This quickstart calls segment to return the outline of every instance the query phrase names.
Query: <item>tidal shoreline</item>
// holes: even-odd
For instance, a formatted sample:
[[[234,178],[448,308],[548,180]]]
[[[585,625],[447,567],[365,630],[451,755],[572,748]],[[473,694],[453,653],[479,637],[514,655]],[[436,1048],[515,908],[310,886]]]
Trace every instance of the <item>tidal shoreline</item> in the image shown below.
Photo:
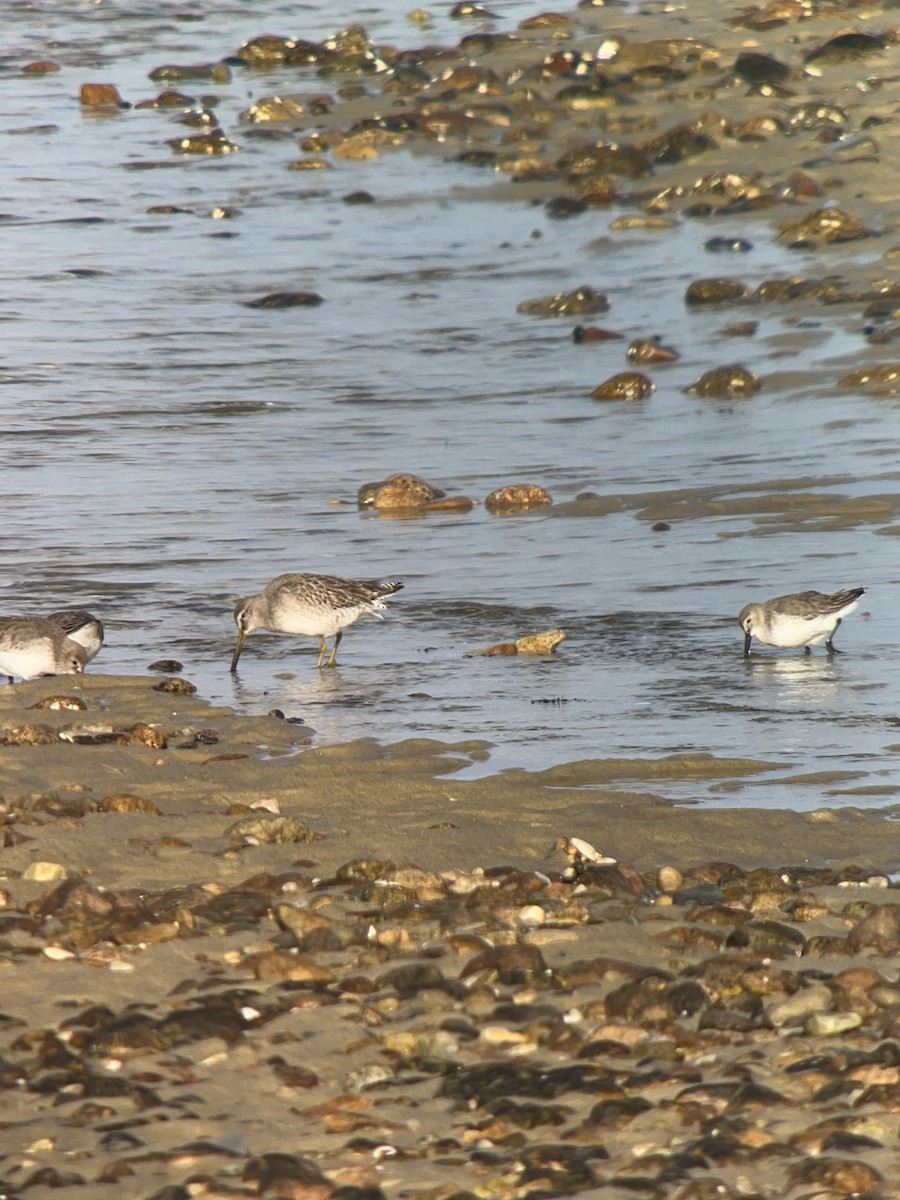
[[[454,779],[454,772],[488,755],[486,743],[410,739],[384,745],[367,738],[341,746],[317,746],[307,726],[270,716],[240,715],[225,707],[211,707],[196,695],[158,690],[159,680],[93,674],[20,684],[0,692],[0,736],[5,741],[2,791],[8,811],[35,806],[35,797],[57,797],[43,806],[66,823],[66,833],[57,840],[50,820],[16,857],[16,867],[66,846],[70,866],[75,846],[84,854],[75,870],[106,873],[105,886],[118,886],[118,872],[130,873],[125,845],[133,823],[143,837],[152,829],[177,837],[210,836],[211,822],[223,828],[229,814],[275,801],[281,814],[307,822],[317,835],[316,856],[326,871],[357,855],[413,863],[428,870],[505,863],[524,869],[544,862],[559,838],[578,836],[643,870],[668,864],[685,870],[705,860],[737,858],[743,867],[798,865],[866,866],[889,872],[900,866],[900,852],[890,844],[896,809],[849,806],[799,813],[786,810],[676,806],[654,791],[654,780],[692,780],[702,785],[766,773],[773,763],[695,753],[660,758],[583,760],[539,772],[507,771],[472,780]],[[97,812],[104,797],[118,792],[141,797],[158,810],[158,816],[135,811]],[[32,707],[55,697],[70,697],[85,709]],[[96,835],[98,820],[112,820],[124,839]]]
[[[604,1195],[700,1196],[701,1183],[728,1197],[792,1195],[795,1182],[824,1184],[822,1195],[897,1197],[895,1093],[900,1083],[895,1037],[900,1029],[900,908],[891,879],[899,858],[890,815],[851,809],[825,814],[677,807],[652,794],[653,775],[730,776],[765,764],[695,755],[621,764],[580,762],[537,774],[513,771],[467,782],[452,775],[485,745],[428,741],[312,747],[303,725],[208,706],[179,681],[93,675],[37,680],[0,690],[4,822],[0,914],[0,1107],[3,1195],[42,1200],[64,1188],[113,1183],[126,1200],[211,1200],[227,1195],[352,1200],[572,1194],[602,1186]]]

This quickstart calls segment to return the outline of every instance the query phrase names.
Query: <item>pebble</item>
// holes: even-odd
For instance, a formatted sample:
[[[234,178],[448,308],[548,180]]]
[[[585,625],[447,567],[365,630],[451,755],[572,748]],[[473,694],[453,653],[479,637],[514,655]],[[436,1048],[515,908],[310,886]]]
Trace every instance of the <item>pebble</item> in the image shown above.
[[[813,1015],[827,1013],[834,1003],[834,993],[823,984],[816,984],[799,990],[783,1000],[776,1001],[767,1008],[768,1017],[776,1027],[799,1024]]]
[[[539,485],[527,483],[507,485],[491,492],[484,501],[486,510],[494,515],[509,515],[526,512],[546,507],[552,504],[552,498],[549,492]]]
[[[32,882],[44,883],[60,881],[68,878],[68,872],[65,866],[59,863],[46,861],[36,861],[28,866],[23,873],[23,878]]]
[[[811,1036],[825,1036],[829,1037],[846,1033],[859,1028],[863,1023],[863,1017],[857,1012],[817,1012],[809,1016],[804,1023],[805,1032]]]

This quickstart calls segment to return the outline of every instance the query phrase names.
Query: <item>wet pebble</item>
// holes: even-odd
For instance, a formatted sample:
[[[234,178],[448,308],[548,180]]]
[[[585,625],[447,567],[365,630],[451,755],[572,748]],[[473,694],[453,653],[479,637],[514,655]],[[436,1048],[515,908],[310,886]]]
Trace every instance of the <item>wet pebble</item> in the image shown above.
[[[705,372],[694,381],[686,390],[690,394],[706,397],[720,397],[735,398],[757,394],[760,389],[760,381],[754,373],[739,365],[714,368]]]
[[[545,211],[548,217],[556,219],[561,219],[580,215],[588,210],[588,204],[585,199],[567,196],[560,196],[552,199],[545,204]]]
[[[751,242],[744,238],[738,237],[729,238],[723,237],[714,237],[704,242],[703,249],[709,253],[749,253],[753,247]]]
[[[324,302],[322,296],[317,293],[308,291],[301,291],[297,292],[284,292],[270,293],[246,303],[248,308],[277,309],[300,307],[315,307]]]
[[[591,394],[593,399],[603,401],[630,400],[641,400],[652,394],[655,390],[655,386],[648,376],[636,371],[619,372],[610,377],[597,386]]]
[[[416,510],[444,497],[444,492],[411,472],[400,472],[378,482],[364,484],[358,489],[357,500],[359,508],[373,508],[379,510]]]
[[[159,659],[150,664],[147,669],[151,671],[167,674],[177,674],[184,669],[183,665],[179,660],[169,659]]]
[[[628,361],[638,364],[657,364],[677,362],[680,356],[674,348],[663,344],[660,336],[656,335],[648,338],[637,338],[630,343],[627,350]]]
[[[153,82],[163,82],[188,80],[192,79],[201,80],[211,80],[218,83],[227,83],[231,81],[231,72],[227,64],[221,63],[208,63],[177,65],[171,64],[158,67],[151,70],[148,76]]]
[[[230,140],[220,128],[215,128],[203,133],[169,140],[168,144],[175,153],[187,155],[203,155],[207,156],[226,155],[238,150],[237,144]]]
[[[42,698],[29,707],[33,709],[49,709],[55,711],[85,711],[87,706],[85,701],[79,697],[60,695],[53,695]]]
[[[685,303],[690,306],[710,304],[728,303],[746,299],[750,294],[749,290],[742,281],[725,278],[709,278],[691,281],[685,293]]]
[[[485,648],[467,651],[467,656],[506,656],[525,655],[546,656],[552,654],[567,636],[562,629],[554,629],[531,635],[527,635],[512,641],[496,644]]]
[[[589,286],[585,285],[568,293],[558,293],[552,296],[538,298],[521,302],[517,307],[517,312],[542,317],[559,317],[607,311],[610,306],[606,296]]]
[[[81,85],[80,94],[80,102],[83,107],[102,109],[123,109],[130,106],[121,97],[115,85],[106,83],[86,83]]]
[[[156,691],[178,695],[192,695],[196,693],[196,686],[184,679],[179,677],[172,677],[153,685],[153,690]]]
[[[552,498],[549,492],[539,485],[526,483],[511,485],[506,485],[491,492],[486,498],[484,504],[489,513],[500,516],[517,514],[547,507],[552,504]]]
[[[779,240],[794,248],[818,247],[864,239],[873,236],[875,232],[849,213],[834,207],[830,207],[817,210],[803,218],[784,224],[779,235]]]
[[[883,363],[868,367],[860,368],[845,375],[839,381],[839,386],[846,388],[882,396],[893,396],[900,393],[900,363]]]
[[[572,339],[575,344],[598,342],[621,339],[623,335],[617,332],[611,331],[598,327],[589,326],[585,327],[580,325],[573,328]]]
[[[315,836],[304,822],[294,818],[261,814],[242,818],[229,825],[225,832],[233,843],[252,845],[278,845],[288,843],[313,841]]]

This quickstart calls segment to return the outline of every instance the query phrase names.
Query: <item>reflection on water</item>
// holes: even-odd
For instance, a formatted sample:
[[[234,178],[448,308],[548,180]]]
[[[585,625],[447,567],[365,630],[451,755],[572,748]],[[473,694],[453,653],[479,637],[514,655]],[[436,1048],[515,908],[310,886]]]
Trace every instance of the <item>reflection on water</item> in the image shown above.
[[[6,158],[0,327],[3,609],[41,612],[75,604],[98,610],[108,627],[108,645],[92,669],[140,673],[159,656],[174,657],[211,701],[304,718],[323,744],[361,737],[487,740],[492,754],[470,774],[594,757],[650,757],[695,751],[771,761],[770,774],[721,784],[660,782],[659,791],[683,802],[798,805],[857,802],[812,780],[827,771],[882,788],[858,803],[887,803],[895,774],[897,685],[897,427],[891,402],[836,392],[839,358],[860,343],[825,307],[801,320],[789,305],[758,311],[759,333],[737,347],[718,332],[726,316],[688,310],[682,299],[689,278],[724,271],[701,252],[707,237],[748,235],[752,214],[641,234],[611,231],[615,210],[555,223],[528,202],[495,199],[490,176],[400,151],[371,162],[343,161],[311,183],[287,171],[293,140],[252,138],[228,161],[173,161],[164,142],[177,128],[142,110],[102,120],[82,115],[73,99],[83,78],[103,71],[133,100],[156,94],[146,72],[166,60],[216,61],[253,35],[276,29],[320,38],[354,15],[339,5],[239,7],[221,1],[190,22],[156,4],[113,9],[61,4],[14,7],[16,42],[63,64],[60,74],[27,81],[12,72],[0,75]],[[286,570],[404,579],[405,589],[384,620],[348,630],[337,671],[316,671],[314,641],[255,635],[232,679],[233,602]],[[736,614],[746,602],[811,587],[826,591],[863,584],[871,619],[845,623],[840,657],[763,650],[744,663]],[[530,480],[550,489],[556,508],[500,520],[483,511],[391,521],[356,509],[356,488],[398,470],[413,470],[449,492],[482,498],[500,484]],[[543,321],[516,313],[521,301],[587,283],[605,290],[613,306],[604,320],[626,340],[574,346],[570,320]],[[679,347],[681,361],[656,371],[657,393],[641,404],[595,404],[589,392],[625,364],[627,337],[657,334]],[[697,400],[683,390],[704,368],[739,357],[764,379],[751,401]],[[739,271],[749,281],[820,268],[811,256],[779,250],[761,217]],[[552,659],[465,658],[466,651],[558,626],[569,635]],[[219,90],[219,116],[232,132],[251,98],[280,87],[278,77],[238,75]],[[248,309],[245,302],[274,291],[301,289],[326,297],[318,309]],[[386,4],[365,12],[373,31],[414,45],[403,6]],[[494,4],[511,28],[533,5]],[[453,43],[460,32],[441,16],[432,37]],[[342,197],[362,187],[376,203],[349,207]]]
[[[838,660],[826,654],[806,655],[801,651],[791,654],[772,654],[765,658],[751,656],[744,664],[748,679],[767,710],[774,710],[804,708],[824,716],[826,711],[839,701],[842,691],[842,680]]]

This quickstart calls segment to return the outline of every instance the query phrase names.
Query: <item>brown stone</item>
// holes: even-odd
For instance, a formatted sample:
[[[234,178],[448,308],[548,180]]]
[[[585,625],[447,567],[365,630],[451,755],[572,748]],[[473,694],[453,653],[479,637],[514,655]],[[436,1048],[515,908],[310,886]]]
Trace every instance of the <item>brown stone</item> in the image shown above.
[[[86,83],[81,85],[80,94],[80,102],[82,106],[94,108],[113,108],[120,109],[128,106],[121,97],[115,85],[103,83]]]
[[[99,811],[106,812],[133,812],[158,816],[162,814],[154,803],[142,797],[126,793],[118,793],[106,797],[99,803]]]
[[[552,498],[549,492],[539,485],[524,483],[525,484],[508,485],[497,489],[490,493],[485,500],[485,509],[495,515],[506,515],[530,511],[552,505]]]

